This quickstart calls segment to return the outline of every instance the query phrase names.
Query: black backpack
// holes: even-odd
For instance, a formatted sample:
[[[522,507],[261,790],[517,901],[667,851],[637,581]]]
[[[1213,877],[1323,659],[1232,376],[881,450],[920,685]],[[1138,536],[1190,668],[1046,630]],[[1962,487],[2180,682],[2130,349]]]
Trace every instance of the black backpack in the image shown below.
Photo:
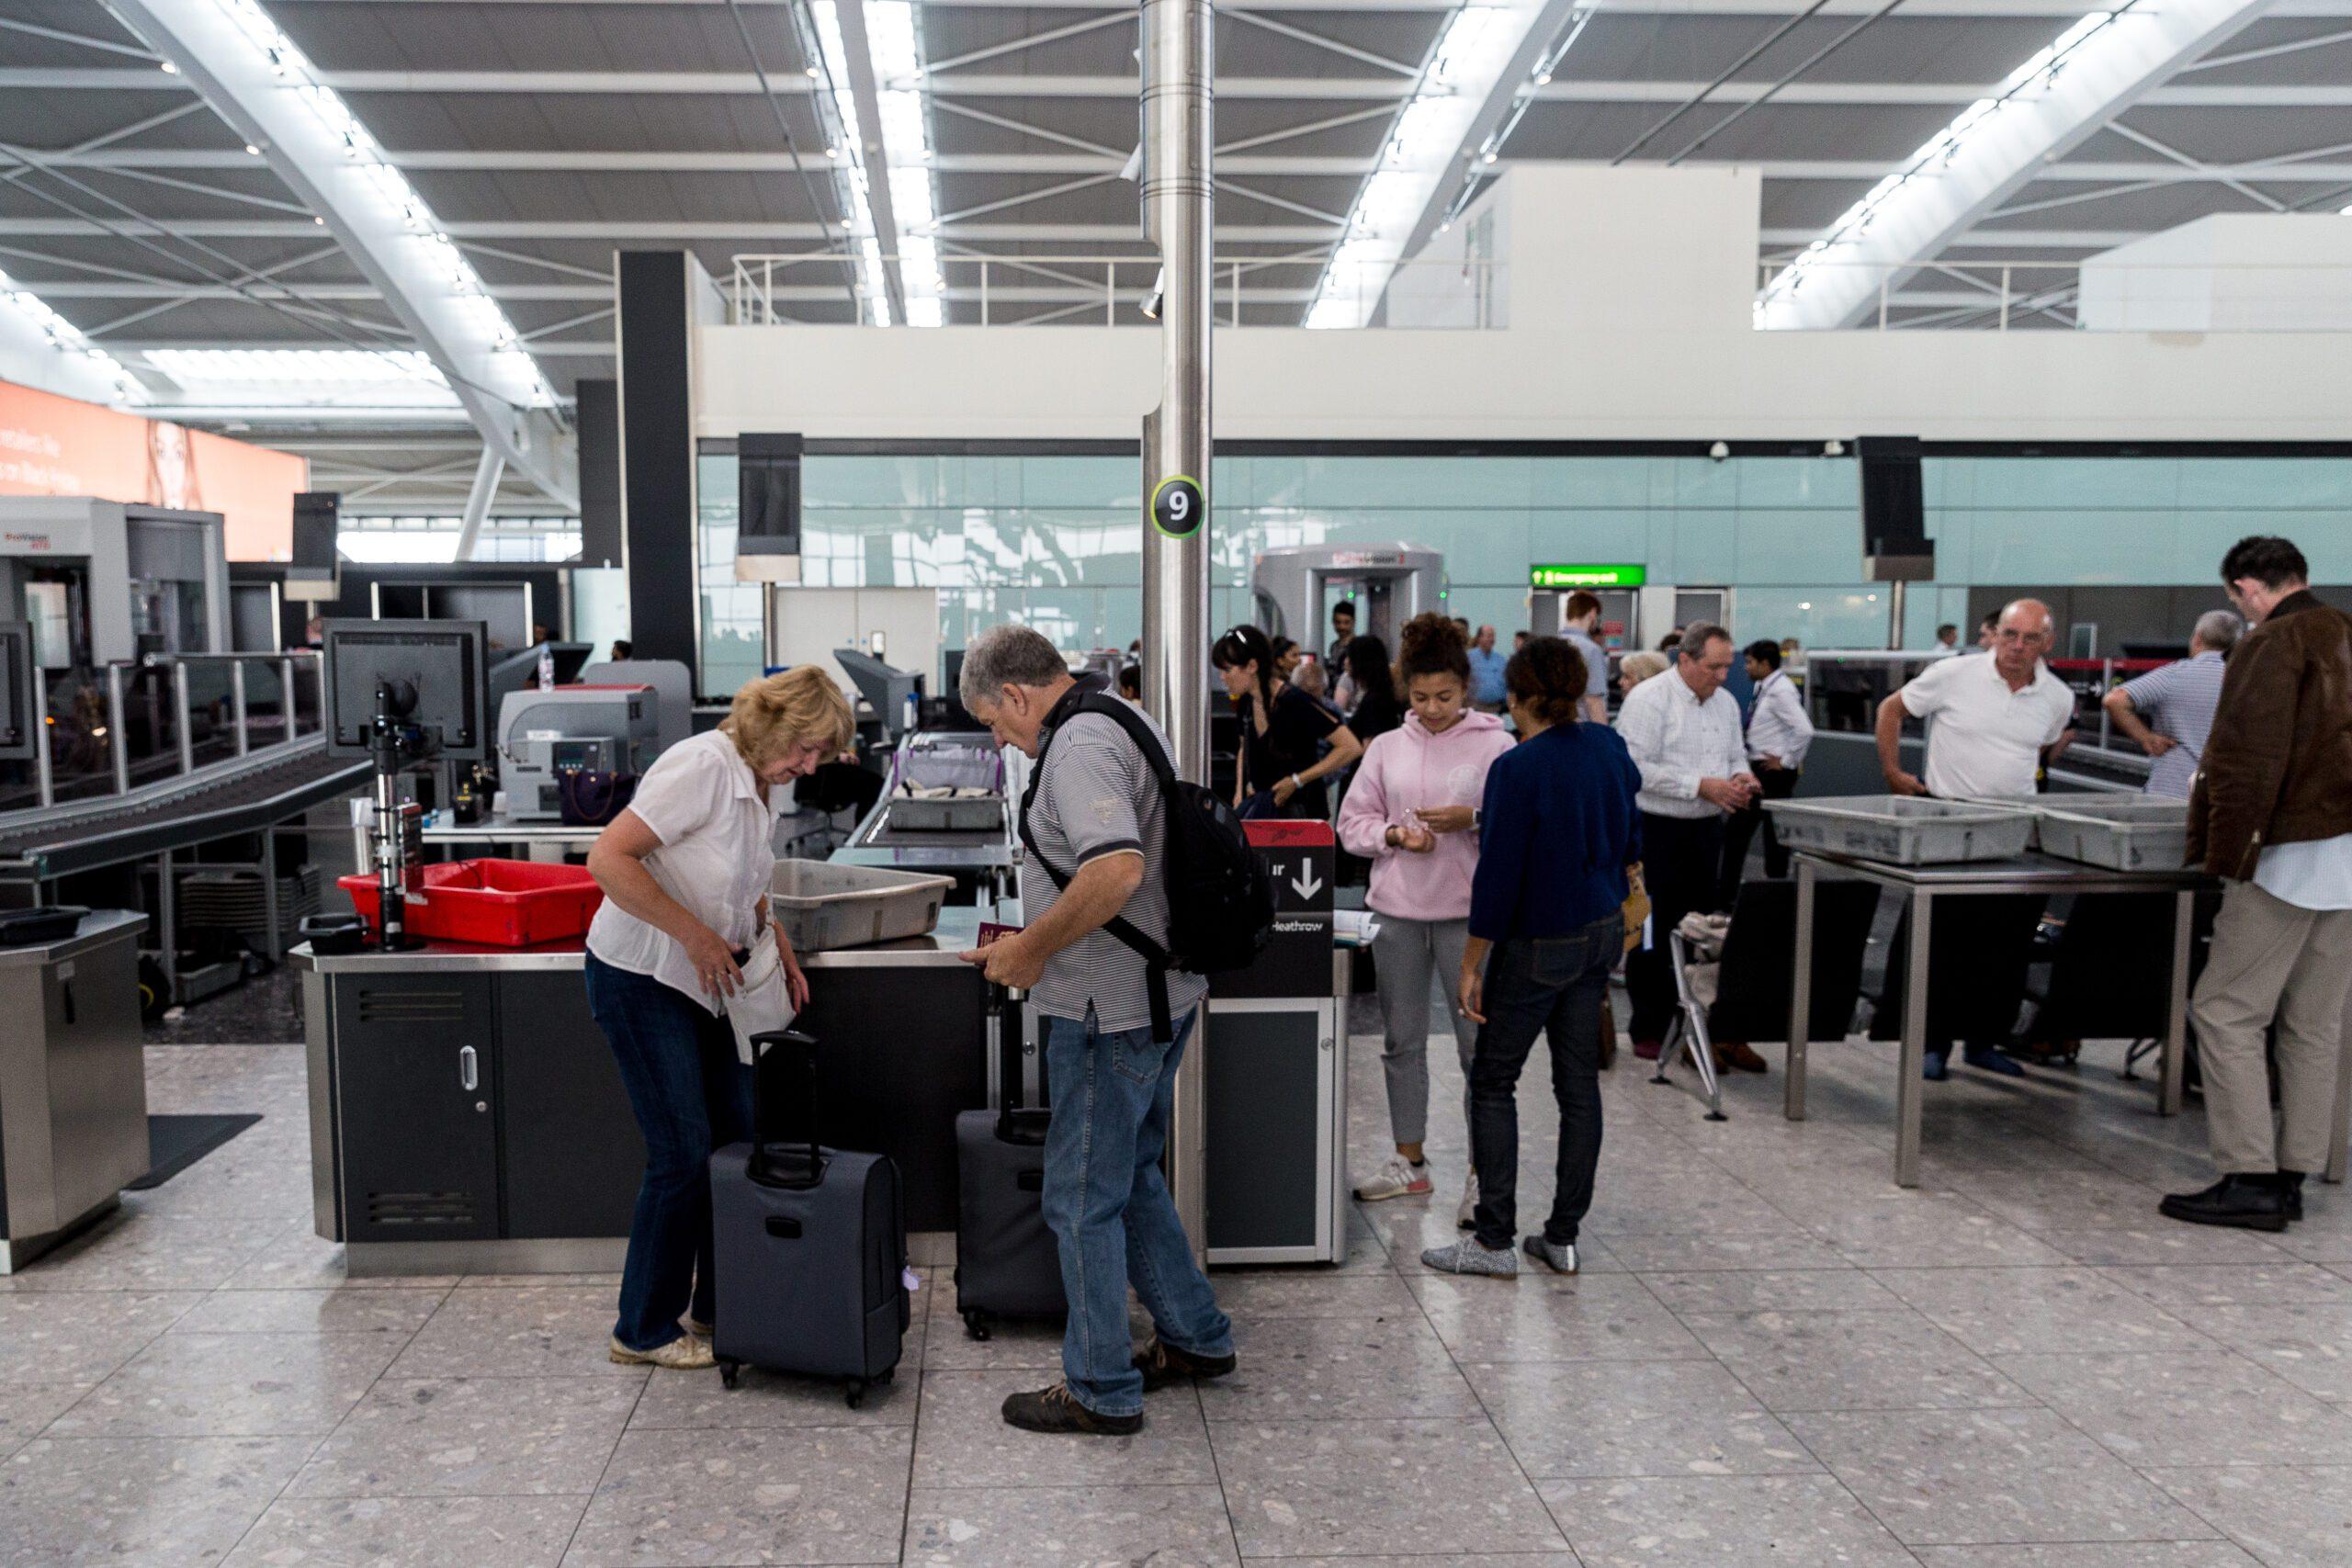
[[[1117,916],[1102,928],[1145,959],[1154,1040],[1164,1043],[1174,1039],[1165,976],[1170,968],[1204,976],[1249,967],[1266,947],[1276,914],[1274,887],[1230,806],[1207,787],[1178,779],[1159,738],[1137,710],[1085,682],[1057,704],[1041,733],[1039,751],[1021,804],[1019,831],[1026,851],[1064,890],[1072,877],[1042,856],[1027,820],[1054,736],[1062,723],[1082,713],[1099,714],[1116,722],[1140,751],[1165,802],[1164,885],[1170,909],[1170,937],[1165,946]]]

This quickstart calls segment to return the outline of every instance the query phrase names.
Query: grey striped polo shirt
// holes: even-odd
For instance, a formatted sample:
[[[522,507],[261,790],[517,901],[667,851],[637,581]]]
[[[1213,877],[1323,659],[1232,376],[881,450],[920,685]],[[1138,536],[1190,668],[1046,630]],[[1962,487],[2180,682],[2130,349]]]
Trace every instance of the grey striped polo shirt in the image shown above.
[[[1165,805],[1146,760],[1114,718],[1081,712],[1060,726],[1047,745],[1027,824],[1039,853],[1068,876],[1102,854],[1141,851],[1144,878],[1121,914],[1149,938],[1166,941],[1169,907],[1165,888]],[[1050,959],[1030,999],[1046,1016],[1082,1021],[1091,1004],[1101,1031],[1114,1033],[1149,1026],[1145,960],[1115,937],[1099,928]],[[1024,859],[1020,878],[1024,919],[1036,923],[1059,897],[1059,888],[1032,855]],[[1170,970],[1167,982],[1171,1015],[1179,1018],[1206,993],[1204,977]],[[1169,741],[1155,723],[1151,730],[1165,752]]]

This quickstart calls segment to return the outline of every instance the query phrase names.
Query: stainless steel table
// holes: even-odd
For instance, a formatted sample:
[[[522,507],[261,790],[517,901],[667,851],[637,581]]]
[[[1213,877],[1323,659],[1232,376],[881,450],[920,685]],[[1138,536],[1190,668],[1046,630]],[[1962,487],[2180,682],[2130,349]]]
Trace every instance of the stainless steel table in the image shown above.
[[[2009,894],[2174,893],[2176,907],[2169,971],[2169,1005],[2161,1056],[2159,1114],[2173,1115],[2180,1110],[2195,894],[2216,886],[2213,878],[2193,869],[2120,872],[2034,853],[1996,861],[1905,867],[1815,850],[1795,850],[1793,853],[1797,886],[1793,963],[1784,1111],[1789,1121],[1805,1118],[1807,1036],[1811,1002],[1815,883],[1824,871],[1875,882],[1904,893],[1910,900],[1905,1001],[1898,1070],[1895,1182],[1904,1187],[1917,1185],[1921,1131],[1923,1061],[1927,1031],[1933,906],[1938,898]]]

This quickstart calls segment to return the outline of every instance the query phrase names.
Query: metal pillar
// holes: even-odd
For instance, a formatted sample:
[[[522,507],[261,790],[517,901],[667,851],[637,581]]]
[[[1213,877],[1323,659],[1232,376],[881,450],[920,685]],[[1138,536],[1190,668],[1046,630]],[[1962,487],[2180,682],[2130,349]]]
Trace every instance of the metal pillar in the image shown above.
[[[1179,775],[1204,783],[1209,770],[1208,628],[1213,254],[1213,6],[1209,0],[1142,0],[1140,130],[1143,162],[1140,191],[1145,231],[1163,264],[1157,318],[1162,333],[1162,396],[1142,431],[1143,491],[1147,512],[1142,565],[1142,686],[1145,707],[1169,733]],[[1196,1253],[1204,1248],[1204,1091],[1203,1024],[1195,1022],[1194,1048],[1187,1053],[1175,1084],[1169,1173],[1172,1195]]]
[[[481,528],[490,510],[503,475],[504,457],[492,446],[485,445],[470,486],[461,522],[460,533],[453,558],[459,563],[470,561],[473,558]]]

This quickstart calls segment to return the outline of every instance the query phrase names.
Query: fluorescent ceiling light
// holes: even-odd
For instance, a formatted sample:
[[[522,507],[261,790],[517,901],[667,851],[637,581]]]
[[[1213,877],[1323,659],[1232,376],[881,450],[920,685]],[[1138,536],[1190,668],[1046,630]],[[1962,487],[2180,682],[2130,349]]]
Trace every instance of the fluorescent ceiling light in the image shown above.
[[[1515,0],[1506,4],[1464,6],[1452,13],[1426,60],[1412,94],[1400,109],[1378,162],[1357,195],[1344,234],[1326,267],[1304,324],[1310,328],[1362,327],[1373,317],[1413,229],[1459,156],[1471,126],[1542,12],[1541,0]]]
[[[878,111],[891,204],[899,235],[899,268],[908,323],[919,327],[943,326],[944,285],[936,232],[938,220],[920,40],[910,0],[865,0],[864,13],[878,99]]]
[[[21,316],[61,355],[83,358],[115,383],[121,400],[130,402],[145,402],[147,392],[122,363],[86,337],[81,330],[0,269],[0,308],[7,308]]]
[[[834,0],[814,0],[808,8],[823,63],[809,67],[809,75],[820,79],[816,96],[821,114],[829,115],[829,131],[841,153],[835,174],[846,214],[843,223],[856,248],[861,291],[866,299],[874,325],[891,325],[891,310],[881,250],[870,200],[870,186],[853,93],[849,56]]]
[[[222,383],[251,385],[272,383],[342,384],[379,386],[404,381],[447,389],[446,378],[424,352],[412,351],[149,349],[143,355],[148,364],[186,386]]]
[[[481,278],[421,197],[337,93],[324,85],[305,55],[254,0],[209,0],[249,46],[267,60],[269,70],[343,148],[368,194],[404,232],[414,257],[456,302],[460,319],[492,345],[491,384],[483,389],[519,407],[548,408],[558,402],[555,394],[503,311],[489,296]]]
[[[2047,94],[2071,55],[2114,24],[2122,13],[2101,10],[2086,14],[2013,71],[1988,97],[1976,100],[1875,185],[1765,286],[1754,304],[1755,323],[1759,327],[1801,324],[1791,318],[1794,298],[1809,279],[1831,266],[1855,265],[1858,245],[1900,194],[1918,182],[1934,180],[1962,150],[2002,134],[2004,119]]]

